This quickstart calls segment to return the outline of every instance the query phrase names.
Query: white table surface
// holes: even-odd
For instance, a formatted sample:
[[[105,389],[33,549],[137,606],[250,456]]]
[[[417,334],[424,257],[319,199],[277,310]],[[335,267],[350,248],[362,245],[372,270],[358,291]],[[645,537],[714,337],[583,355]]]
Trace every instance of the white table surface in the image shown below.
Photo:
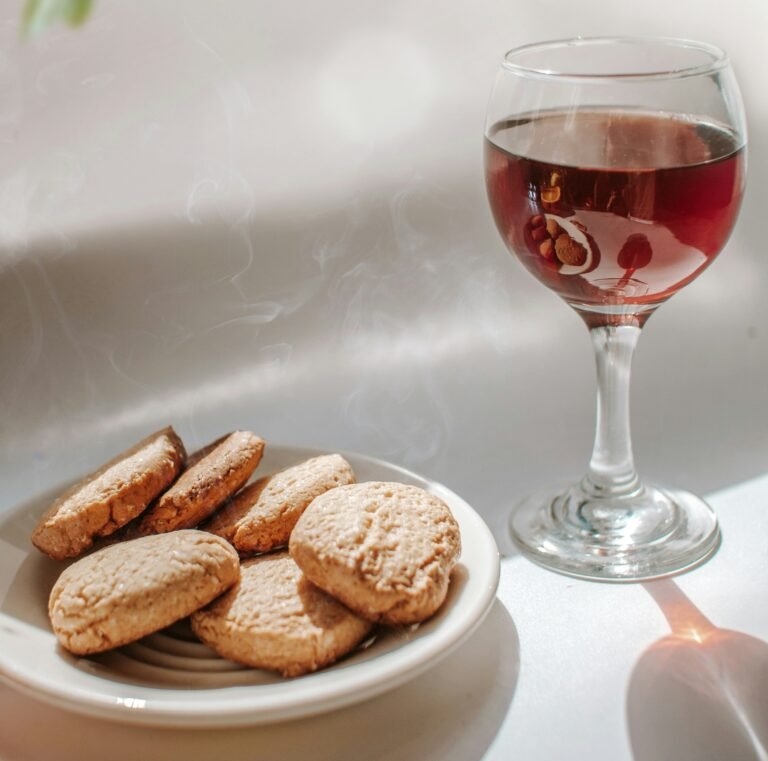
[[[644,585],[611,585],[579,581],[541,569],[515,554],[503,559],[498,598],[482,627],[457,651],[415,681],[363,704],[312,718],[253,728],[197,731],[134,727],[82,717],[46,705],[0,686],[0,758],[4,761],[43,760],[70,761],[156,759],[208,760],[212,758],[339,761],[353,760],[504,761],[511,759],[574,759],[654,761],[761,761],[768,752],[768,610],[765,581],[768,576],[768,480],[766,476],[710,496],[720,517],[725,538],[718,554],[705,565],[680,577]]]

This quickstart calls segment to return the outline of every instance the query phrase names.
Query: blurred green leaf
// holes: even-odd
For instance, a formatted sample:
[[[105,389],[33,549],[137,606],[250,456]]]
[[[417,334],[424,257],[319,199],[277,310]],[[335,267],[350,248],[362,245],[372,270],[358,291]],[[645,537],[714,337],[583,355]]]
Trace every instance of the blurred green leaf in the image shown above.
[[[93,0],[27,0],[24,9],[22,19],[22,31],[25,36],[32,36],[53,24],[61,20],[72,26],[78,26],[86,20],[92,8]]]

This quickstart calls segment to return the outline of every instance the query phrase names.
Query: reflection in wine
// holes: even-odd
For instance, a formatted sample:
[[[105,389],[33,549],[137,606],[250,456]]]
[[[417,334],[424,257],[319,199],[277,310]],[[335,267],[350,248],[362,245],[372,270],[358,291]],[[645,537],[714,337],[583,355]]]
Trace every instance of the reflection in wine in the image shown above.
[[[616,323],[615,314],[637,314],[641,323],[653,309],[708,267],[727,240],[739,209],[744,185],[744,150],[734,132],[723,126],[667,114],[620,111],[575,110],[506,119],[491,126],[485,144],[488,194],[496,223],[506,243],[531,273],[576,307],[592,326]]]

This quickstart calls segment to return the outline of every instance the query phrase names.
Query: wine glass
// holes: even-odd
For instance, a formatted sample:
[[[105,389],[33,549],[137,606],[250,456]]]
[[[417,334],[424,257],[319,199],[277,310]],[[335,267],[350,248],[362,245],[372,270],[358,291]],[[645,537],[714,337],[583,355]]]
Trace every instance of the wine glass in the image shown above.
[[[629,425],[629,386],[631,358],[642,327],[656,308],[705,269],[724,246],[738,213],[745,181],[745,124],[739,91],[726,54],[709,44],[665,38],[578,38],[522,46],[505,54],[489,103],[485,134],[485,162],[488,197],[500,235],[529,271],[579,313],[590,331],[596,357],[598,386],[596,436],[588,471],[581,481],[558,494],[528,499],[513,512],[510,532],[522,552],[542,565],[567,574],[600,580],[631,581],[668,575],[699,564],[718,548],[720,535],[715,514],[703,500],[687,492],[650,485],[640,480],[634,467]]]

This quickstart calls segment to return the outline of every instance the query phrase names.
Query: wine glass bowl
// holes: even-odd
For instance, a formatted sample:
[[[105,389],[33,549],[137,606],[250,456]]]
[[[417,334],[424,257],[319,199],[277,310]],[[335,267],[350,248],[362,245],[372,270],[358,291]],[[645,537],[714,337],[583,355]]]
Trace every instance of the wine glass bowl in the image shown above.
[[[699,275],[722,250],[734,225],[741,202],[745,178],[745,127],[738,87],[725,54],[713,46],[682,40],[651,38],[582,38],[529,45],[510,51],[503,59],[490,100],[485,131],[486,183],[491,209],[502,239],[532,275],[563,298],[584,319],[593,339],[598,375],[598,408],[595,446],[586,476],[577,484],[557,495],[526,500],[512,515],[512,536],[525,555],[553,569],[588,578],[631,581],[667,575],[701,562],[718,547],[719,532],[715,516],[704,502],[690,493],[645,485],[635,472],[629,430],[628,392],[631,358],[642,326],[657,307]]]

